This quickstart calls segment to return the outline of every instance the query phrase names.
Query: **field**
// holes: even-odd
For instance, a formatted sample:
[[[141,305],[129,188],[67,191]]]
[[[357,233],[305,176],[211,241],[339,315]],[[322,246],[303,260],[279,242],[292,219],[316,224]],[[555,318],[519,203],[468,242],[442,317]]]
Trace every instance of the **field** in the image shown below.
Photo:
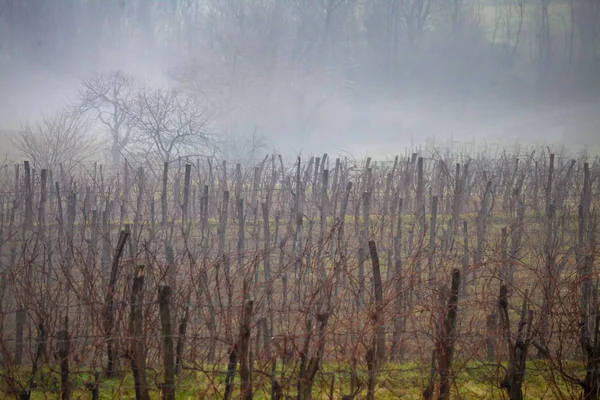
[[[470,399],[491,398],[597,398],[600,366],[597,272],[594,268],[600,186],[600,162],[585,154],[575,156],[546,148],[466,154],[427,148],[389,160],[312,157],[287,165],[277,154],[250,168],[214,160],[180,160],[169,165],[86,166],[69,176],[63,171],[35,171],[27,164],[4,165],[0,173],[0,397],[13,398],[275,398],[382,398]]]

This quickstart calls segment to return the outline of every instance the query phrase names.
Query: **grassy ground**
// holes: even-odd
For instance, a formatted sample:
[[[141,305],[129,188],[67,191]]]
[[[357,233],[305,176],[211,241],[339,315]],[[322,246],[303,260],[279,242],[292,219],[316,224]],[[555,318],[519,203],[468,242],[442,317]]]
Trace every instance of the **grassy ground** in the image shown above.
[[[456,378],[453,384],[452,399],[495,399],[504,397],[504,393],[498,384],[504,373],[502,365],[494,364],[468,363],[470,364],[455,367]],[[378,380],[377,399],[421,399],[423,387],[427,376],[427,368],[415,364],[408,363],[399,365],[388,364],[383,367]],[[553,375],[547,367],[539,362],[532,361],[528,363],[524,389],[525,399],[541,399],[570,398],[577,395],[577,389],[566,385],[565,382]],[[177,399],[221,398],[225,388],[224,373],[215,375],[202,373],[195,374],[187,373],[178,379]],[[334,382],[333,397],[337,399],[349,392],[349,377],[347,373],[339,373],[339,369],[330,365],[317,374],[313,394],[315,399],[330,399],[332,378]],[[107,380],[101,379],[99,394],[101,399],[130,399],[135,398],[133,379],[128,373],[123,378]],[[60,379],[58,373],[45,370],[38,379],[38,389],[33,391],[32,399],[53,399],[60,395]],[[91,374],[83,372],[71,375],[72,390],[72,399],[91,399],[91,392],[86,389],[86,382],[94,381]],[[255,399],[270,399],[270,388],[269,377],[255,373],[254,377]],[[148,381],[153,389],[150,394],[152,399],[159,399],[162,395],[156,387],[156,382],[161,382],[162,378],[156,371],[148,371]],[[295,382],[288,381],[288,392],[284,391],[284,395],[295,395]],[[359,372],[359,380],[363,388],[366,386],[366,372]],[[234,398],[239,395],[239,375],[236,374]],[[23,371],[19,374],[22,382],[26,382],[27,372]],[[13,398],[15,396],[0,392],[0,398]],[[365,393],[364,389],[357,397],[362,397]],[[583,367],[577,370],[582,371]]]

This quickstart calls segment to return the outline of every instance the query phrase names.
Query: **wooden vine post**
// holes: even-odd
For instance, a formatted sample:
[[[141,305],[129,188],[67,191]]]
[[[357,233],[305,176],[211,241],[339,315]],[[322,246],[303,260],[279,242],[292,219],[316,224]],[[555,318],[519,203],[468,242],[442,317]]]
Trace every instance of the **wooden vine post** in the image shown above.
[[[163,356],[164,380],[162,387],[163,399],[166,400],[175,400],[175,386],[174,355],[172,331],[170,311],[170,306],[171,290],[169,286],[161,286],[159,289],[159,309],[161,321]]]
[[[300,370],[298,377],[298,400],[312,400],[312,390],[314,382],[314,379],[322,362],[325,348],[325,331],[329,315],[324,313],[321,313],[317,315],[318,328],[317,345],[316,354],[307,360],[308,356],[309,346],[312,335],[312,322],[310,318],[307,322],[307,331],[301,356]]]
[[[111,269],[108,290],[105,299],[106,308],[105,311],[105,332],[107,339],[107,360],[106,377],[110,379],[110,378],[114,377],[116,362],[117,364],[117,351],[115,347],[113,333],[115,321],[115,294],[118,275],[118,268],[129,233],[123,229],[120,234],[119,238],[113,259]]]
[[[456,323],[458,308],[458,297],[461,283],[460,278],[460,270],[454,269],[452,275],[451,287],[445,312],[445,316],[442,321],[438,341],[432,355],[431,372],[429,383],[423,393],[424,400],[429,400],[434,398],[435,378],[439,373],[439,400],[446,400],[450,398],[451,367],[454,353]]]
[[[453,270],[451,288],[446,314],[443,325],[442,340],[439,355],[440,383],[440,400],[447,400],[450,396],[450,388],[451,368],[454,352],[455,335],[456,327],[456,322],[458,310],[458,298],[460,286],[460,273],[458,269]]]
[[[243,309],[242,321],[239,339],[240,344],[239,348],[240,364],[241,392],[241,398],[244,400],[252,400],[253,396],[252,378],[250,360],[250,338],[251,332],[250,327],[254,301],[250,299],[245,301]]]
[[[385,332],[384,317],[383,294],[383,288],[380,268],[380,264],[375,241],[372,240],[368,242],[373,272],[375,305],[372,317],[373,331],[372,347],[367,352],[366,359],[369,372],[367,400],[375,400],[375,392],[376,380],[380,365],[385,360]]]
[[[145,266],[140,264],[136,269],[132,289],[130,302],[131,308],[129,326],[129,334],[131,338],[131,346],[130,350],[131,364],[134,379],[136,400],[150,400],[148,383],[146,373],[146,353],[145,344],[143,338],[143,309]]]
[[[57,355],[60,361],[61,392],[61,399],[66,400],[70,399],[71,389],[70,391],[69,376],[69,356],[71,348],[70,338],[68,324],[68,317],[64,316],[64,328],[57,333],[57,340],[58,344]]]
[[[514,341],[511,336],[510,323],[508,311],[508,289],[506,285],[500,286],[499,301],[499,311],[501,326],[508,350],[509,364],[504,378],[500,386],[507,391],[510,400],[523,400],[522,384],[525,374],[525,364],[527,357],[527,351],[532,339],[532,329],[533,311],[527,311],[526,304],[527,293],[523,300],[518,328],[516,337]]]

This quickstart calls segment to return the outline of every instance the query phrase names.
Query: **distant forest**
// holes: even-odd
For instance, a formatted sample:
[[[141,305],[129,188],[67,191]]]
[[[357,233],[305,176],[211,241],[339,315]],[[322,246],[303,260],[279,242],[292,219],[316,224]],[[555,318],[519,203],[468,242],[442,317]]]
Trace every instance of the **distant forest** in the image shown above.
[[[393,94],[434,91],[468,99],[490,96],[504,98],[592,100],[600,93],[600,2],[595,0],[0,0],[0,65],[34,65],[44,68],[61,68],[78,62],[94,66],[105,54],[137,51],[182,61],[168,71],[176,81],[200,93],[220,110],[226,111],[247,105],[258,99],[278,99],[278,92],[303,91],[309,85],[341,93],[366,93],[384,88]]]

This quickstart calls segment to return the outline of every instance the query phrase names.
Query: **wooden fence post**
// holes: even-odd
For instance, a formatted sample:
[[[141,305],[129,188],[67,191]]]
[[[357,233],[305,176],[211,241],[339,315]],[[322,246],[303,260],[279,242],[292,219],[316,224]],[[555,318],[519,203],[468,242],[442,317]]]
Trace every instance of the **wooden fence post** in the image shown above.
[[[452,210],[452,225],[451,242],[457,236],[458,232],[462,200],[462,192],[460,172],[460,163],[457,163],[454,178],[455,184],[453,197]]]
[[[473,279],[476,279],[477,275],[476,269],[480,268],[484,261],[484,252],[486,243],[488,218],[491,213],[490,206],[490,201],[492,190],[492,181],[487,181],[484,191],[477,217],[476,229],[477,233],[476,242],[476,246],[474,256],[474,260],[475,268],[472,272]]]
[[[432,355],[431,366],[431,374],[429,383],[422,396],[427,400],[432,399],[434,394],[434,381],[437,373],[440,377],[438,400],[449,400],[450,392],[450,379],[451,367],[454,349],[456,322],[458,307],[458,296],[460,288],[460,270],[454,269],[452,275],[451,287],[446,310],[446,314],[442,321],[440,336]]]
[[[436,251],[436,231],[437,219],[438,197],[436,196],[432,196],[431,211],[429,238],[428,259],[428,279],[430,283],[433,283],[434,275],[435,251]]]
[[[510,400],[523,400],[522,385],[525,374],[525,365],[528,347],[532,339],[532,329],[533,311],[527,312],[526,306],[527,292],[523,300],[516,339],[513,341],[511,336],[509,315],[508,314],[508,289],[506,285],[500,286],[499,303],[499,312],[501,325],[508,349],[509,363],[506,374],[500,386],[508,392]],[[523,330],[527,327],[526,331]]]
[[[139,265],[136,269],[131,295],[131,308],[129,326],[129,334],[131,338],[131,348],[130,352],[131,360],[131,364],[135,385],[136,400],[150,400],[148,383],[146,373],[146,353],[145,344],[143,340],[143,298],[145,270],[145,265]]]
[[[240,367],[241,389],[241,398],[244,400],[252,400],[253,396],[252,377],[252,365],[250,365],[250,334],[251,336],[250,326],[253,309],[254,300],[246,300],[243,309],[242,321],[239,338],[240,344]]]
[[[372,319],[373,327],[373,334],[372,347],[367,353],[367,361],[369,373],[367,400],[375,400],[375,390],[376,380],[380,364],[385,360],[385,332],[383,302],[383,290],[379,259],[375,242],[372,240],[368,242],[373,271],[374,288],[375,298],[375,308]]]
[[[168,168],[169,164],[165,161],[163,168],[162,182],[161,201],[161,227],[166,228],[167,224],[167,192],[168,186],[167,188],[168,178]]]
[[[41,320],[38,324],[38,336],[37,341],[36,352],[35,357],[32,364],[32,368],[28,384],[26,391],[28,398],[35,386],[35,380],[37,376],[40,362],[42,362],[42,358],[44,357],[47,339],[47,334],[44,328],[44,324]]]
[[[319,324],[318,328],[317,347],[316,353],[306,364],[306,361],[312,328],[310,320],[307,322],[308,330],[304,345],[303,354],[304,358],[301,362],[300,371],[298,378],[298,400],[310,400],[315,377],[323,358],[325,346],[325,331],[329,315],[324,313],[317,315],[317,320]]]
[[[394,328],[392,341],[392,345],[390,351],[390,357],[392,361],[399,361],[402,354],[401,343],[401,336],[404,325],[404,318],[402,315],[403,308],[402,295],[403,286],[402,267],[402,232],[403,200],[401,197],[398,202],[398,211],[396,229],[396,233],[393,238],[394,248],[394,293],[395,297],[394,301],[395,305],[394,310]]]
[[[440,371],[440,400],[448,400],[450,393],[450,373],[451,365],[454,353],[454,349],[456,322],[458,307],[458,297],[460,286],[460,273],[458,269],[453,270],[450,297],[448,301],[447,312],[443,327],[442,342],[439,365]]]
[[[159,289],[159,308],[161,320],[162,339],[163,351],[164,384],[162,386],[163,400],[175,400],[175,383],[174,378],[175,374],[174,367],[174,360],[173,343],[170,310],[170,304],[171,290],[169,286],[161,286]]]
[[[25,174],[25,183],[24,181],[25,189],[25,214],[24,219],[23,232],[30,230],[33,226],[33,198],[31,176],[31,172],[29,162],[25,160],[24,164]]]
[[[117,352],[114,343],[113,332],[115,321],[115,294],[118,272],[119,263],[122,256],[125,244],[129,235],[128,231],[121,231],[115,252],[113,257],[108,288],[105,300],[106,308],[105,332],[107,339],[107,360],[106,377],[110,379],[114,376],[115,369],[115,365],[117,362]]]
[[[64,322],[64,329],[57,333],[57,346],[58,344],[57,354],[60,361],[61,390],[61,400],[68,400],[70,397],[69,372],[69,364],[70,342],[68,324],[68,317],[65,315]]]
[[[385,331],[384,316],[383,287],[381,275],[381,271],[379,258],[375,241],[368,241],[373,271],[374,290],[375,298],[375,319],[374,324],[375,330],[374,332],[377,339],[377,349],[376,354],[378,363],[384,362],[386,353],[385,348]]]
[[[186,304],[182,317],[179,324],[178,335],[176,347],[175,374],[179,374],[183,364],[183,355],[185,344],[185,339],[189,314],[189,304]]]
[[[26,318],[26,313],[23,308],[19,308],[16,312],[16,332],[15,351],[14,358],[13,362],[15,366],[20,366],[22,362],[23,346],[23,340]]]

